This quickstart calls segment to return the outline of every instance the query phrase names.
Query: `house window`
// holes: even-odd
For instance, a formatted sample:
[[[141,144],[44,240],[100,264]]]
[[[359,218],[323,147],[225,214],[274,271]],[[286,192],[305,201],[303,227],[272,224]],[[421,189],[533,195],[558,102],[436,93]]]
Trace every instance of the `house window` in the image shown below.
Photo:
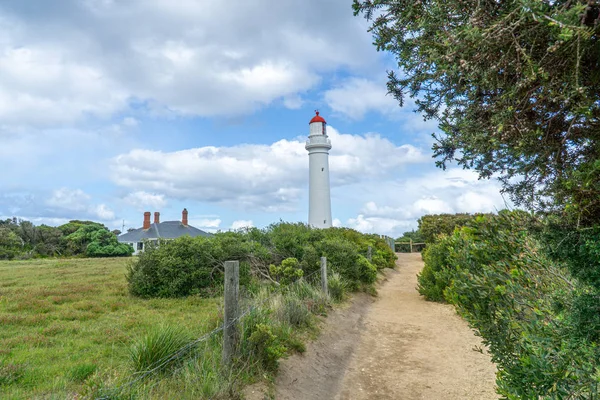
[[[139,251],[143,250],[143,242],[137,242],[137,251]]]

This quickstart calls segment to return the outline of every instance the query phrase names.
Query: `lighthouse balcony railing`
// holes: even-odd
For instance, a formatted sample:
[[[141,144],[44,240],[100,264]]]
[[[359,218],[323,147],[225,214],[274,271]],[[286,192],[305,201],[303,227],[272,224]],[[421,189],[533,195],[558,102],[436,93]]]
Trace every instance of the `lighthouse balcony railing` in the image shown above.
[[[324,144],[331,145],[331,142],[327,137],[323,136],[312,136],[306,141],[306,145]]]

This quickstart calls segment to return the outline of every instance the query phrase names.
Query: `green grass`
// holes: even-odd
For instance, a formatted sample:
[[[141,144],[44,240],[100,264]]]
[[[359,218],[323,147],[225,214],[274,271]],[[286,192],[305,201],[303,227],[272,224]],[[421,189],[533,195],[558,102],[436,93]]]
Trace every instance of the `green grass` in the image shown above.
[[[130,351],[133,344],[161,325],[172,325],[183,329],[192,337],[198,337],[217,325],[220,299],[205,299],[194,297],[183,299],[154,299],[146,300],[132,297],[128,294],[125,277],[127,259],[57,259],[0,262],[0,399],[60,398],[73,398],[78,393],[86,392],[92,382],[122,382],[132,374]]]

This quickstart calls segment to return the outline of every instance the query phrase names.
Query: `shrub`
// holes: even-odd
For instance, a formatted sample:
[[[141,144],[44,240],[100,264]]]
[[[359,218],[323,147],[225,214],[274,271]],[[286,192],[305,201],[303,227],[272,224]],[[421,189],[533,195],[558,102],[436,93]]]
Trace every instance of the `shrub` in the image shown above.
[[[222,263],[227,260],[240,260],[240,284],[245,286],[266,277],[276,281],[285,286],[303,276],[310,276],[319,271],[321,255],[328,258],[328,268],[343,277],[349,290],[356,290],[364,284],[371,284],[376,280],[378,268],[394,267],[396,257],[384,240],[374,235],[365,235],[351,229],[333,228],[322,230],[312,228],[304,224],[279,223],[271,225],[266,230],[249,229],[244,231],[219,233],[210,238],[200,237],[184,237],[168,241],[160,241],[157,246],[151,246],[130,264],[127,275],[130,294],[142,297],[178,297],[192,295],[210,296],[220,292],[223,284]],[[369,245],[374,250],[371,262],[365,258]]]
[[[440,302],[444,302],[444,290],[450,283],[451,275],[447,272],[448,264],[448,254],[454,238],[444,235],[435,243],[431,244],[424,250],[422,254],[425,265],[422,270],[417,276],[418,285],[417,288],[420,294],[424,296],[426,300]]]
[[[282,261],[280,266],[276,266],[271,264],[269,268],[270,273],[280,284],[284,285],[288,285],[294,282],[303,276],[304,272],[300,267],[299,261],[295,258],[287,258]]]
[[[248,339],[253,352],[262,363],[266,370],[275,370],[278,366],[278,359],[284,355],[287,349],[283,345],[278,343],[277,337],[273,334],[271,328],[265,324],[257,324],[254,330]]]
[[[144,337],[134,343],[130,349],[130,360],[133,370],[137,372],[141,372],[153,369],[164,363],[165,368],[181,362],[184,357],[190,355],[189,351],[180,354],[172,360],[167,359],[191,341],[187,334],[181,329],[169,325],[165,325],[154,329]]]
[[[420,235],[427,244],[435,243],[440,235],[451,235],[455,229],[464,226],[473,219],[475,215],[468,214],[464,213],[462,214],[437,214],[425,215],[418,220],[418,230]]]
[[[498,369],[497,380],[499,394],[511,399],[524,398],[588,398],[597,394],[598,350],[588,325],[597,326],[597,318],[590,312],[581,313],[577,310],[589,310],[595,299],[584,296],[592,290],[571,279],[570,274],[545,256],[541,246],[529,233],[527,227],[528,217],[518,212],[502,212],[497,216],[478,216],[467,225],[428,249],[425,256],[433,276],[421,274],[420,283],[424,290],[437,296],[442,289],[445,299],[456,306],[457,310],[481,336],[491,352]]]

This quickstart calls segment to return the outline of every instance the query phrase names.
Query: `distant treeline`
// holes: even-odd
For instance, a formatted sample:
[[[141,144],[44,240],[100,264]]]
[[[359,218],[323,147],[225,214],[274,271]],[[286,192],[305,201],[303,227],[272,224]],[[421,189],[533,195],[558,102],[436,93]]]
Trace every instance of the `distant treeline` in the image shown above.
[[[57,227],[42,225],[37,226],[29,221],[13,218],[0,221],[0,259],[23,259],[35,257],[68,257],[72,256],[107,257],[130,256],[133,252],[132,247],[118,242],[116,235],[118,231],[110,231],[105,225],[95,222],[74,220]]]

